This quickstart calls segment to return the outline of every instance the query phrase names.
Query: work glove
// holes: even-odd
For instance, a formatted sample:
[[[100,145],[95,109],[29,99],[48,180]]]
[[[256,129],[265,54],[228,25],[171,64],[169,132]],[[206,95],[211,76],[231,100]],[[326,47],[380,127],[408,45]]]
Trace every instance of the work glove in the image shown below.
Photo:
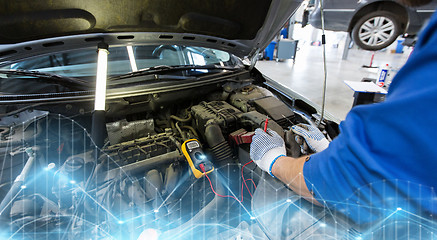
[[[292,131],[296,134],[302,136],[305,140],[309,148],[315,152],[319,152],[324,150],[325,149],[329,146],[329,142],[318,128],[307,124],[301,124],[303,123],[292,126]]]
[[[284,142],[282,138],[274,131],[268,128],[266,132],[259,128],[255,130],[255,134],[252,139],[252,142],[250,146],[250,158],[263,170],[267,172],[274,177],[271,171],[273,165],[278,158],[286,155],[286,151]]]

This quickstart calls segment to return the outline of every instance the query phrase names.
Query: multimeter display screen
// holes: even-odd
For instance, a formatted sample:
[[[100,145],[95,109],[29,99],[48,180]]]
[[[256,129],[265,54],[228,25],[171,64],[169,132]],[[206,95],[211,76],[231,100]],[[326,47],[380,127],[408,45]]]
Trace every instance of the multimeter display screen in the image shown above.
[[[195,148],[196,148],[200,147],[199,143],[196,141],[193,141],[189,142],[186,144],[188,149],[191,150]]]

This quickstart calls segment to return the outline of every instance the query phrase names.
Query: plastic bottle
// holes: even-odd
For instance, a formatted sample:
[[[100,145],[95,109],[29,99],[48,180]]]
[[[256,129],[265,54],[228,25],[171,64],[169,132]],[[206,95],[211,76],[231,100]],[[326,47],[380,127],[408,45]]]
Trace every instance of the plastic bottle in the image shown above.
[[[384,84],[384,88],[387,88],[388,89],[393,79],[393,78],[396,74],[398,70],[398,69],[392,66],[390,66],[388,70],[387,76]]]
[[[383,87],[385,84],[388,74],[389,68],[389,64],[385,64],[387,65],[381,69],[379,76],[376,83],[379,87]]]

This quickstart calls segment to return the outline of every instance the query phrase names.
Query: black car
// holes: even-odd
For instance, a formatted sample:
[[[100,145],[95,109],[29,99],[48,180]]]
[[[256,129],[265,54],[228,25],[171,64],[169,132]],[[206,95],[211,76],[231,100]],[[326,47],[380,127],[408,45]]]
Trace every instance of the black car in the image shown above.
[[[379,50],[385,48],[395,41],[399,35],[404,34],[407,36],[415,36],[434,12],[437,6],[437,1],[433,0],[430,4],[415,8],[407,7],[393,0],[361,0],[357,1],[343,0],[323,0],[323,5],[325,25],[326,30],[349,32],[354,42],[361,48],[367,50]],[[311,25],[317,28],[321,28],[321,11],[319,1],[315,1],[314,7],[309,17],[309,21]]]
[[[318,127],[329,140],[338,136],[338,122],[326,112],[323,118],[319,106],[262,74],[254,66],[258,55],[271,41],[300,4],[300,0],[237,1],[148,0],[116,1],[86,0],[78,1],[64,0],[4,1],[0,13],[0,185],[0,239],[171,239],[359,239],[360,234],[342,211],[313,205],[292,191],[284,184],[261,170],[250,159],[250,142],[254,130],[266,124],[284,139],[288,155],[295,157],[313,153],[291,130],[292,125],[303,123]],[[391,232],[389,226],[383,228],[379,222],[372,226],[372,237]],[[423,230],[420,221],[413,221],[414,225]]]

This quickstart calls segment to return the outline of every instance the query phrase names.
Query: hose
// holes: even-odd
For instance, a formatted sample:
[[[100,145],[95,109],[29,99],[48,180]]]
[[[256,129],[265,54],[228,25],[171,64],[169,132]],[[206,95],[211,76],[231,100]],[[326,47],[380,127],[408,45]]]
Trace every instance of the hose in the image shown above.
[[[222,143],[223,142],[225,142],[225,140],[221,131],[221,129],[218,125],[214,123],[215,124],[209,124],[205,129],[205,137],[207,141],[209,146],[212,148]]]
[[[220,128],[216,123],[215,123],[207,125],[205,131],[205,137],[210,147],[215,158],[215,163],[219,165],[220,166],[222,166],[231,161],[234,159],[234,156],[231,149],[229,145],[224,138]]]
[[[319,126],[321,126],[324,118],[325,110],[326,97],[327,85],[327,70],[326,51],[326,44],[324,20],[324,11],[323,4],[324,4],[323,0],[319,1],[321,15],[322,35],[322,42],[323,58],[324,76],[323,87],[322,100],[321,115],[319,120],[317,124]]]
[[[186,140],[186,136],[183,132],[179,126],[179,124],[177,121],[175,125],[176,128],[179,132],[183,140]]]
[[[170,115],[170,118],[176,120],[176,121],[185,122],[189,122],[192,118],[191,114],[188,112],[188,117],[184,119],[176,116],[174,115]]]
[[[197,132],[193,127],[187,125],[183,125],[185,126],[182,126],[182,128],[187,129],[191,131],[192,131],[192,132],[198,139],[199,136]]]

